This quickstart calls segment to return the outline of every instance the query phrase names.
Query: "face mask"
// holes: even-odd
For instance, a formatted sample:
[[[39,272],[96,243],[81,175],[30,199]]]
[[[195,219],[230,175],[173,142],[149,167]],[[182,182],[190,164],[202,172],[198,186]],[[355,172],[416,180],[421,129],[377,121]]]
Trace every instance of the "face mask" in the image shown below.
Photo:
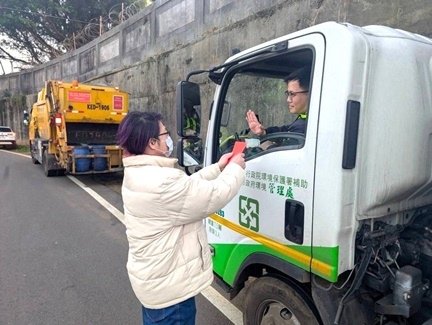
[[[172,153],[173,149],[173,141],[169,135],[168,136],[165,141],[168,148],[168,150],[167,151],[163,151],[158,149],[154,149],[162,153],[167,157],[170,157]]]
[[[164,153],[166,157],[170,157],[173,151],[173,142],[172,138],[168,135],[168,137],[166,139],[166,144],[168,148],[168,149],[169,150]]]

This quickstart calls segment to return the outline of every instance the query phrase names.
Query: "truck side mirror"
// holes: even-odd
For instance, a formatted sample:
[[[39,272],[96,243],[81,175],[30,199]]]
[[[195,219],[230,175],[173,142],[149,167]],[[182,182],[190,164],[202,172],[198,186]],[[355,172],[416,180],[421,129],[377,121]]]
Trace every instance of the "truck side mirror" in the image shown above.
[[[200,135],[201,114],[200,90],[198,84],[187,81],[181,81],[177,84],[176,91],[177,131],[177,134],[181,137],[188,137],[192,136],[197,137]]]
[[[202,140],[196,137],[187,138],[179,139],[177,146],[177,152],[178,162],[180,166],[185,167],[195,167],[203,164],[203,147]]]

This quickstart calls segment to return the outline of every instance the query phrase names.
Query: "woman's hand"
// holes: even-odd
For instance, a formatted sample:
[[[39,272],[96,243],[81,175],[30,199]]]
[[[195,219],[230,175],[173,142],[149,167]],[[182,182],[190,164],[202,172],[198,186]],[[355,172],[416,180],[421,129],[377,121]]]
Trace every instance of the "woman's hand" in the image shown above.
[[[248,110],[246,114],[246,119],[249,127],[252,132],[257,135],[261,135],[260,136],[265,134],[265,129],[262,125],[258,120],[254,111],[250,110]]]
[[[233,156],[233,154],[232,152],[222,155],[218,162],[219,167],[221,171],[225,168],[228,163],[235,163],[237,164],[244,169],[245,169],[245,162],[244,155],[243,153],[237,154]]]

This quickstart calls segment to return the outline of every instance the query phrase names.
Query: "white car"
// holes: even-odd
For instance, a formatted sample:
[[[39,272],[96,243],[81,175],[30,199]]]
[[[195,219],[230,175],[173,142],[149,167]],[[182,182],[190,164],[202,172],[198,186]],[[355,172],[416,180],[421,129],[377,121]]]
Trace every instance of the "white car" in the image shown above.
[[[15,149],[17,145],[16,144],[16,136],[15,132],[13,132],[11,128],[7,126],[0,126],[0,147],[5,147],[11,149]]]

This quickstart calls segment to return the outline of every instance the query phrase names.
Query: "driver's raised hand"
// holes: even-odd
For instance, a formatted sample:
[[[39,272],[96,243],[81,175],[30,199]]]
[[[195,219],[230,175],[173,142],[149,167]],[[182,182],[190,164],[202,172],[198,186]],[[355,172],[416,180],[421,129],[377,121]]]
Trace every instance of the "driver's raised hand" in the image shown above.
[[[246,120],[250,129],[254,134],[259,135],[264,135],[265,133],[265,129],[262,125],[258,120],[254,111],[250,110],[249,109],[246,113]]]
[[[218,162],[221,172],[222,171],[228,163],[235,163],[237,164],[244,169],[245,169],[245,164],[244,153],[240,153],[233,156],[233,154],[232,152],[222,155]]]

